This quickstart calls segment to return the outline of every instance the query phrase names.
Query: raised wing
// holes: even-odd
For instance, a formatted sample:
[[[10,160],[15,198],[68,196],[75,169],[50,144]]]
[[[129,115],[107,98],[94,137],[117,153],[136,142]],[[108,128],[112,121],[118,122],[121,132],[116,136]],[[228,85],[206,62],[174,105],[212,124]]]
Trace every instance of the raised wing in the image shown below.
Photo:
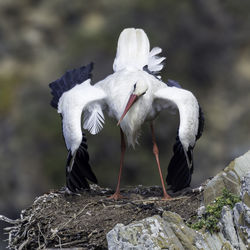
[[[154,95],[156,100],[159,99],[163,102],[167,102],[177,107],[179,111],[180,123],[175,143],[173,149],[174,154],[170,162],[168,167],[167,184],[171,185],[171,190],[172,188],[174,192],[190,185],[193,168],[193,149],[195,145],[196,140],[201,136],[204,124],[204,120],[202,112],[194,95],[189,91],[174,86],[172,87],[166,87],[156,91]]]
[[[63,130],[66,146],[69,152],[66,167],[66,184],[68,189],[72,192],[76,192],[84,188],[89,188],[89,185],[85,178],[97,184],[97,180],[89,164],[89,156],[87,150],[86,138],[81,129],[81,121],[82,111],[86,115],[84,122],[84,128],[88,129],[93,134],[98,133],[102,128],[104,121],[104,117],[102,111],[106,96],[105,92],[100,88],[90,85],[90,80],[93,64],[89,64],[88,66],[75,69],[66,72],[62,77],[51,83],[49,85],[52,91],[53,98],[51,102],[51,105],[58,110],[62,117]]]

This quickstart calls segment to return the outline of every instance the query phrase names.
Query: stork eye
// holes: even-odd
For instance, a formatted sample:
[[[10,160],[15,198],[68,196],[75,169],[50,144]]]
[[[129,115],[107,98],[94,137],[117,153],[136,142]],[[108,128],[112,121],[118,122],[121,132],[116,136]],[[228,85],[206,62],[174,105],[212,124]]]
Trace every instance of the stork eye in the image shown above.
[[[136,82],[133,87],[134,87],[134,91],[136,87]]]

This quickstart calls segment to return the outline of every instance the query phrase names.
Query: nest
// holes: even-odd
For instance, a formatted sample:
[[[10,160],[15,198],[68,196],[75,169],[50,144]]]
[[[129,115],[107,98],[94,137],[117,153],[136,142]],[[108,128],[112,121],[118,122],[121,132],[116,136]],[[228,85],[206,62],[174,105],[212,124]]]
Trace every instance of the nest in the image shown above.
[[[1,219],[13,225],[5,229],[9,235],[8,244],[9,249],[32,249],[81,247],[81,249],[107,249],[106,234],[118,223],[122,223],[126,225],[133,221],[138,220],[157,214],[161,215],[164,210],[175,212],[180,214],[186,221],[196,215],[197,209],[200,205],[202,196],[199,191],[190,189],[185,191],[185,193],[169,201],[161,201],[162,193],[161,188],[157,187],[143,187],[141,186],[120,190],[125,199],[114,201],[106,198],[113,192],[109,189],[105,189],[101,188],[96,185],[92,185],[90,190],[82,192],[80,195],[68,195],[62,190],[48,193],[36,198],[32,206],[26,209],[21,212],[20,219],[14,220],[1,216]]]

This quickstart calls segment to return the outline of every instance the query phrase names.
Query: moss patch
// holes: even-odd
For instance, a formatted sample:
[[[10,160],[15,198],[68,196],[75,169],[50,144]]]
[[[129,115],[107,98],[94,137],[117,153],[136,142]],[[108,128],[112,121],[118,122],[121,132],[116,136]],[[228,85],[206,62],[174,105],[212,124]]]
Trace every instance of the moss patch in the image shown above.
[[[231,193],[226,189],[224,189],[222,195],[216,198],[214,202],[206,207],[206,210],[202,217],[198,219],[198,221],[190,225],[189,223],[189,226],[193,229],[198,230],[202,229],[206,230],[210,232],[215,232],[219,231],[218,223],[221,217],[221,213],[222,209],[224,206],[228,206],[232,209],[236,203],[240,201],[239,197]]]

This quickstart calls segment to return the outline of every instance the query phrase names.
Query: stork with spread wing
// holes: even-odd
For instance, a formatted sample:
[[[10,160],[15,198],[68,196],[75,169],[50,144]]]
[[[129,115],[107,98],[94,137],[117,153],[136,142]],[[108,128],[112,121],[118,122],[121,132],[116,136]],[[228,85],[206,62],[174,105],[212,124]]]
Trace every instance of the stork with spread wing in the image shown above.
[[[75,193],[89,187],[88,180],[97,183],[97,179],[90,166],[85,134],[81,131],[82,123],[81,117],[83,113],[83,128],[95,135],[104,127],[104,112],[118,121],[117,125],[120,127],[121,141],[121,153],[120,168],[117,187],[115,193],[110,198],[117,199],[121,198],[120,191],[120,182],[126,145],[134,147],[137,142],[140,129],[144,122],[149,122],[151,128],[153,143],[153,152],[155,156],[163,189],[163,199],[171,198],[166,191],[159,160],[159,153],[155,138],[153,122],[161,110],[172,107],[179,109],[180,123],[175,144],[173,149],[174,154],[168,167],[168,172],[166,180],[174,192],[190,185],[193,168],[193,149],[197,139],[201,136],[204,123],[203,115],[195,96],[189,91],[182,89],[177,82],[170,80],[164,84],[159,74],[163,67],[164,57],[160,57],[161,49],[155,46],[150,52],[150,47],[148,37],[142,29],[129,28],[122,31],[118,40],[117,53],[113,65],[114,73],[93,85],[90,84],[93,64],[66,72],[63,76],[49,85],[52,90],[53,97],[51,104],[62,115],[63,133],[68,153],[66,168],[66,184],[68,191]]]

